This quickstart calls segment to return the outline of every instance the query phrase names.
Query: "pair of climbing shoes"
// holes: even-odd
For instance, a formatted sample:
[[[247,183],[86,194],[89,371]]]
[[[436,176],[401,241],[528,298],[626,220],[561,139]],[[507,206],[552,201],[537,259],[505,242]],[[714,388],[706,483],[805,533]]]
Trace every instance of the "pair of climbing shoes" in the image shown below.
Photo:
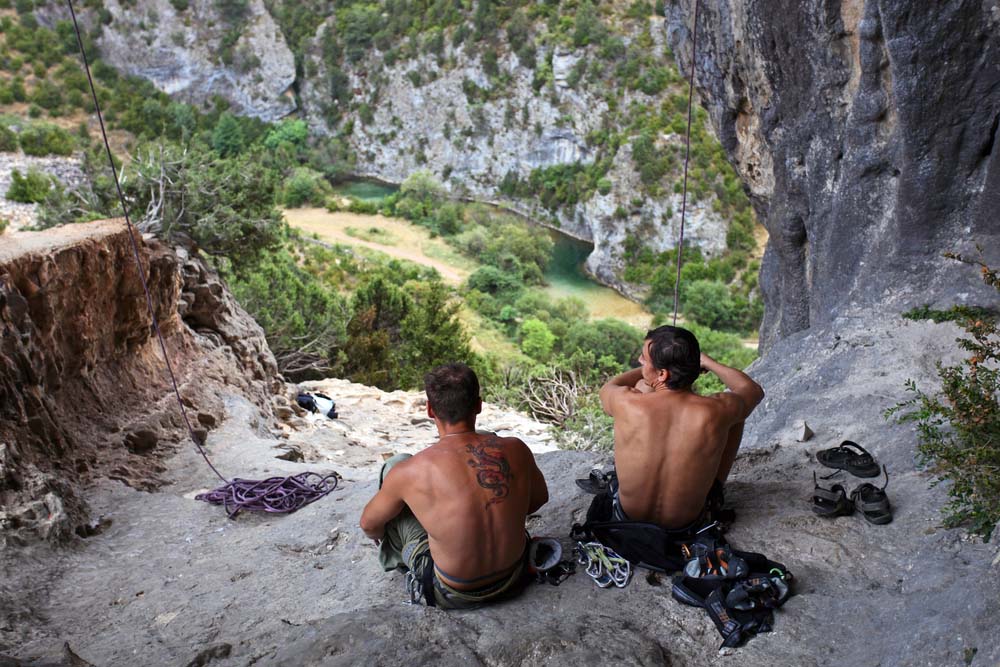
[[[736,647],[754,634],[771,631],[773,625],[773,610],[781,606],[791,594],[792,575],[783,564],[773,561],[758,553],[738,551],[730,548],[728,544],[711,544],[704,542],[692,545],[688,552],[692,557],[682,575],[674,577],[671,592],[674,599],[684,604],[705,609],[723,639],[723,647]]]

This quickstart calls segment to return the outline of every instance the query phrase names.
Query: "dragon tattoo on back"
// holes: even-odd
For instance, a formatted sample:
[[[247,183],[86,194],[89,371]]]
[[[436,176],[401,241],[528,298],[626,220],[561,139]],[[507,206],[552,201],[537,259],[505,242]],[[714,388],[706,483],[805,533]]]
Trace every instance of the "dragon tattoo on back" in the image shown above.
[[[509,483],[513,478],[508,461],[493,438],[484,444],[479,446],[471,444],[466,445],[466,452],[471,455],[467,462],[469,466],[476,470],[476,478],[479,485],[483,488],[492,491],[493,495],[485,505],[487,509],[492,505],[502,502],[508,495],[510,491]]]

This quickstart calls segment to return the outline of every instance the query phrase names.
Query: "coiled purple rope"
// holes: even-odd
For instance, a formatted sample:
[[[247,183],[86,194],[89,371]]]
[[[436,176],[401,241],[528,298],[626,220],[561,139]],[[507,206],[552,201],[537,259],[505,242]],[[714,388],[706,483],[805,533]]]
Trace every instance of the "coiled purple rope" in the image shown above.
[[[260,511],[276,513],[291,513],[327,495],[337,487],[337,473],[332,473],[324,476],[311,472],[307,472],[285,478],[275,477],[260,481],[236,479],[229,481],[215,468],[195,434],[180,396],[177,382],[155,312],[143,269],[134,227],[131,221],[108,140],[102,113],[72,1],[67,0],[81,55],[85,68],[118,196],[129,232],[135,262],[138,268],[138,275],[144,291],[147,307],[179,408],[190,437],[206,463],[225,485],[205,494],[200,494],[195,498],[214,504],[222,504],[232,520],[241,510]],[[307,480],[312,476],[320,478],[318,482],[312,483]]]
[[[259,481],[236,478],[224,485],[206,493],[198,494],[195,499],[223,506],[231,520],[242,510],[276,513],[291,513],[325,496],[337,488],[338,476],[335,472],[324,476],[312,472],[306,472],[287,477],[274,477]],[[320,478],[315,482],[308,482],[309,477]]]

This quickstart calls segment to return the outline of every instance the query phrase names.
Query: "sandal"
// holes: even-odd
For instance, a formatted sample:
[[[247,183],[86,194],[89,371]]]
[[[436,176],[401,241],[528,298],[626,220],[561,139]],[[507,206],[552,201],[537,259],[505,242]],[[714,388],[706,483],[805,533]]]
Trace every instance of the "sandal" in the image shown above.
[[[851,492],[850,497],[854,506],[868,522],[877,525],[883,525],[892,521],[891,507],[885,491],[888,481],[888,475],[884,464],[882,470],[885,476],[885,481],[881,489],[870,483],[863,483]]]
[[[814,470],[814,490],[812,498],[812,508],[814,513],[822,517],[831,518],[853,514],[855,508],[852,502],[848,500],[847,492],[842,485],[836,484],[829,489],[819,486],[816,475]]]
[[[871,478],[879,476],[880,469],[873,456],[865,449],[853,441],[845,440],[840,446],[816,452],[816,459],[821,465],[832,468],[845,470],[856,477]]]

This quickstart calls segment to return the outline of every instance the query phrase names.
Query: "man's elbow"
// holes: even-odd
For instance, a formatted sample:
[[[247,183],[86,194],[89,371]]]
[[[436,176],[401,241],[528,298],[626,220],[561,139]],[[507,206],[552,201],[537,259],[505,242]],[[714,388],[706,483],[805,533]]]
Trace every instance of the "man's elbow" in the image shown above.
[[[529,504],[528,513],[529,515],[536,512],[549,501],[548,491],[546,490],[536,497],[532,498],[532,502]]]
[[[755,382],[753,385],[754,390],[751,397],[752,401],[749,407],[749,412],[752,412],[763,400],[765,396],[765,392],[761,386]]]
[[[604,412],[610,416],[611,414],[610,405],[611,393],[613,390],[613,385],[608,381],[599,391],[599,401]]]
[[[384,527],[376,522],[369,516],[363,512],[359,522],[359,526],[365,535],[373,539],[380,539],[382,536],[384,531]]]

